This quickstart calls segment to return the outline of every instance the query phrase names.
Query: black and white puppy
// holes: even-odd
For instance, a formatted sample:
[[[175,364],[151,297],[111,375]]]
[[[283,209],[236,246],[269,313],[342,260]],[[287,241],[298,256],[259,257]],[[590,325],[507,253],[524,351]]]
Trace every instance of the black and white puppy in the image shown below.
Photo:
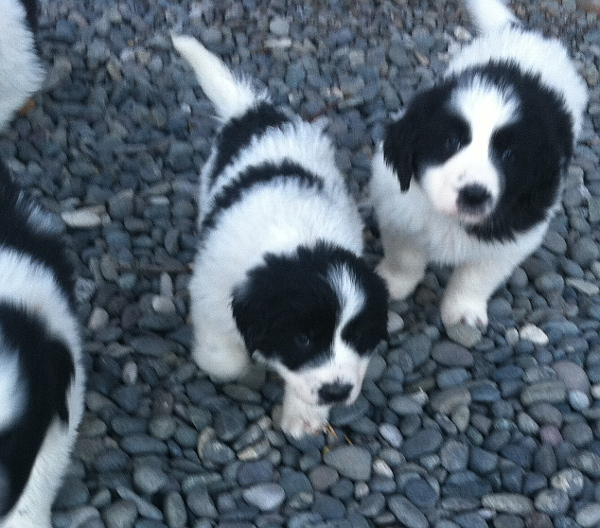
[[[44,79],[44,70],[38,57],[34,34],[37,28],[38,6],[36,0],[0,0],[0,130],[4,128],[13,116],[14,112],[21,108],[28,98],[40,88]]]
[[[416,96],[400,119],[389,125],[383,145],[375,154],[370,192],[382,238],[384,257],[378,269],[387,282],[392,298],[400,299],[410,294],[423,277],[428,262],[455,265],[441,305],[441,317],[446,328],[460,322],[479,327],[487,326],[487,300],[518,265],[540,245],[561,197],[561,181],[580,131],[587,100],[587,90],[562,44],[533,31],[524,29],[500,0],[466,0],[467,7],[481,34],[451,59],[445,78],[439,85]]]
[[[224,380],[239,377],[249,367],[250,355],[279,373],[285,384],[281,429],[295,437],[321,430],[333,404],[352,404],[359,394],[371,351],[387,334],[387,292],[383,281],[361,259],[363,244],[361,219],[335,163],[332,145],[319,126],[288,116],[271,104],[267,95],[254,90],[248,81],[236,78],[224,64],[192,37],[173,37],[174,46],[190,63],[205,94],[215,106],[222,123],[214,148],[201,174],[199,205],[199,248],[190,285],[191,316],[195,331],[194,359],[212,377]]]
[[[81,347],[79,329],[72,305],[72,272],[60,236],[61,230],[57,219],[44,211],[26,197],[13,181],[5,165],[0,162],[0,528],[51,528],[51,507],[67,467],[83,411],[84,397],[84,371],[81,361]]]

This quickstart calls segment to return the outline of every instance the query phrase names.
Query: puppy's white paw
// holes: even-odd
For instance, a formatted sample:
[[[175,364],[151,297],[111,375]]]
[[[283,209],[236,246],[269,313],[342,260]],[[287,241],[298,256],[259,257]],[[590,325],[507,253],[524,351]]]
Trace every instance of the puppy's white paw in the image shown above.
[[[293,405],[289,405],[290,402],[284,401],[280,426],[283,432],[297,439],[307,435],[314,435],[322,432],[327,422],[329,411],[329,406],[309,405],[296,398]]]
[[[414,290],[423,277],[423,274],[408,274],[394,269],[386,259],[383,259],[377,267],[376,271],[386,282],[391,300],[402,300],[410,295]]]
[[[251,363],[245,349],[235,346],[235,344],[228,346],[209,344],[196,342],[192,350],[192,356],[199,367],[214,380],[221,381],[230,381],[238,378],[248,371]]]
[[[487,298],[471,297],[456,295],[458,296],[445,296],[442,302],[441,309],[441,315],[444,326],[447,328],[460,323],[464,324],[484,330],[488,326],[487,305]]]

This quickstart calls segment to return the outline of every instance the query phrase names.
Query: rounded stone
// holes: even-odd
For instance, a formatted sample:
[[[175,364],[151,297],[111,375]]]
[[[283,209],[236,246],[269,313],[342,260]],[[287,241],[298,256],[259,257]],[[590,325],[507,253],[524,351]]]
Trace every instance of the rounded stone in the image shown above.
[[[590,383],[587,375],[585,371],[582,367],[571,361],[561,360],[552,364],[552,368],[556,373],[559,379],[563,381],[567,390],[577,390],[585,393],[589,393],[590,387]]]
[[[270,483],[260,483],[252,486],[246,489],[242,492],[244,498],[248,503],[257,507],[262,511],[272,511],[279,507],[283,502],[285,498],[285,492],[281,485],[272,482]]]
[[[337,470],[331,467],[323,465],[318,465],[310,470],[308,477],[312,485],[316,491],[325,491],[333,486],[339,479],[339,474]]]
[[[481,500],[484,507],[495,511],[524,516],[532,512],[533,512],[533,504],[530,499],[521,495],[513,493],[495,493],[483,496]]]
[[[404,491],[407,498],[417,507],[421,510],[432,508],[438,500],[439,496],[435,489],[426,481],[420,478],[416,478],[408,481],[405,486]]]
[[[429,522],[423,513],[405,497],[396,495],[388,498],[388,506],[400,523],[407,528],[429,528]]]
[[[367,481],[370,477],[371,473],[372,455],[365,449],[361,447],[348,445],[344,445],[335,448],[325,454],[323,458],[325,464],[335,469],[342,475],[352,480]]]
[[[577,497],[582,493],[585,483],[583,474],[579,470],[571,468],[567,468],[558,472],[551,477],[550,483],[553,488],[563,490],[570,497]]]
[[[438,429],[432,428],[425,428],[420,430],[410,437],[406,439],[400,448],[400,450],[408,460],[413,460],[420,457],[437,451],[443,440],[442,434]]]
[[[535,509],[540,512],[545,513],[552,517],[566,513],[569,507],[570,502],[569,497],[564,490],[556,489],[544,489],[537,494],[534,500]]]
[[[432,358],[438,363],[447,367],[469,367],[473,365],[474,361],[472,353],[465,348],[449,341],[442,341],[432,347],[431,354]]]
[[[583,528],[590,528],[598,526],[600,523],[600,503],[591,503],[582,507],[576,514],[575,519],[578,524]]]

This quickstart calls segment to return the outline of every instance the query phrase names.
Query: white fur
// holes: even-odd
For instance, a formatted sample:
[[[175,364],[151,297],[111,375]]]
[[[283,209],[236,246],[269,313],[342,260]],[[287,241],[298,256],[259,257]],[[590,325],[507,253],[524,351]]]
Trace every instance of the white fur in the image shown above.
[[[301,244],[312,248],[318,240],[324,240],[360,255],[363,247],[362,224],[359,214],[346,189],[343,177],[336,167],[332,145],[319,126],[294,118],[291,123],[267,131],[244,148],[230,165],[220,174],[210,191],[207,181],[215,163],[216,151],[212,152],[200,175],[199,221],[201,225],[217,194],[246,167],[266,162],[278,162],[286,159],[295,162],[323,179],[323,191],[316,194],[314,189],[302,189],[285,181],[274,180],[254,189],[222,214],[214,231],[203,240],[194,264],[194,271],[189,287],[191,295],[190,315],[195,329],[194,359],[203,370],[215,378],[224,380],[238,378],[249,367],[249,356],[233,318],[230,305],[234,288],[244,282],[248,270],[264,263],[265,254],[292,254]],[[336,336],[333,360],[325,366],[300,372],[292,372],[280,365],[272,365],[284,378],[285,390],[282,428],[294,437],[313,432],[324,426],[330,406],[317,406],[316,392],[323,382],[344,381],[355,385],[349,403],[357,397],[367,365]],[[216,107],[219,115],[224,119],[240,115],[260,102],[268,100],[267,94],[251,92],[247,81],[237,78],[214,56],[195,40],[188,37],[173,37],[174,45],[191,64],[203,90]],[[346,297],[346,310],[354,313],[362,301],[349,276],[336,277],[335,281],[341,295]]]
[[[3,404],[0,408],[0,434],[10,427],[14,422],[22,413],[22,409],[26,402],[26,397],[23,389],[18,357],[13,354],[8,354],[2,353],[2,337],[0,334],[0,365],[2,365],[2,370],[0,370],[0,400]]]
[[[67,428],[56,418],[49,428],[35,462],[28,482],[20,498],[15,506],[0,522],[0,528],[51,528],[51,507],[69,463],[71,453],[83,412],[85,375],[82,363],[82,351],[77,320],[71,311],[67,299],[51,273],[46,267],[33,261],[30,257],[9,249],[0,249],[0,301],[10,303],[37,315],[47,326],[50,332],[65,342],[73,356],[75,368],[75,377],[68,391],[67,399],[69,414],[69,424]]]
[[[25,8],[19,0],[0,0],[0,129],[3,129],[12,117],[15,111],[22,107],[26,100],[41,87],[45,74],[36,52],[33,35],[27,23]]]
[[[480,222],[491,212],[499,200],[502,189],[502,182],[497,170],[489,158],[489,145],[494,132],[501,127],[515,120],[519,111],[518,102],[510,92],[502,92],[477,76],[470,85],[459,88],[453,95],[452,105],[471,125],[472,141],[444,163],[438,166],[433,166],[428,169],[422,182],[423,189],[430,198],[435,209],[449,216],[455,217],[466,224]],[[457,206],[459,193],[461,189],[470,184],[477,184],[486,189],[491,197],[485,209],[476,215],[459,210]]]
[[[370,187],[371,197],[379,222],[385,257],[377,270],[386,280],[392,298],[401,299],[410,294],[424,276],[427,263],[450,264],[456,266],[450,282],[446,289],[441,308],[442,319],[446,327],[462,322],[475,326],[487,326],[487,300],[496,289],[512,272],[515,266],[525,258],[541,244],[549,221],[543,222],[510,242],[485,242],[468,235],[459,220],[445,215],[435,209],[421,187],[412,184],[407,192],[400,193],[397,177],[385,164],[382,153],[378,151],[373,162],[373,176]]]
[[[448,327],[460,322],[484,327],[488,324],[487,301],[500,284],[507,279],[517,265],[541,244],[554,209],[549,210],[547,218],[526,232],[517,234],[513,241],[505,242],[479,240],[467,234],[463,225],[481,220],[481,216],[472,217],[459,213],[456,207],[457,192],[464,183],[480,183],[491,193],[493,206],[502,194],[502,181],[488,157],[488,146],[494,130],[516,118],[519,112],[518,103],[509,93],[482,84],[457,87],[452,103],[472,127],[472,142],[440,166],[429,168],[421,186],[413,180],[407,192],[401,192],[397,177],[384,161],[382,149],[378,147],[373,162],[370,189],[371,198],[380,227],[384,258],[377,269],[386,280],[392,298],[402,299],[411,293],[423,277],[428,262],[453,265],[455,268],[441,304],[441,314],[444,325]],[[484,65],[491,61],[509,60],[525,72],[539,75],[542,83],[564,98],[565,106],[572,116],[574,137],[579,136],[588,91],[560,41],[545,38],[540,34],[515,25],[516,19],[500,0],[466,0],[467,6],[481,34],[451,59],[446,76],[454,75],[472,67]]]

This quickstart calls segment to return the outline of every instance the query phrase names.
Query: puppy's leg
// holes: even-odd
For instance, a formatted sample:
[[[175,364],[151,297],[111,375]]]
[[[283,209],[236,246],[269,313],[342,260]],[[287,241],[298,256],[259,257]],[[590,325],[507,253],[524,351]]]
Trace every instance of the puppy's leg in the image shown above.
[[[426,252],[407,237],[381,229],[381,238],[384,250],[384,258],[377,267],[377,271],[386,282],[392,300],[401,300],[411,294],[424,276],[428,260]]]
[[[246,372],[251,364],[243,342],[241,338],[234,328],[224,333],[211,327],[211,320],[206,318],[201,322],[194,318],[194,340],[192,355],[198,366],[211,377],[219,381],[226,381],[238,378]]]
[[[468,325],[483,328],[487,327],[488,322],[487,309],[487,303],[489,298],[494,292],[509,276],[520,260],[512,258],[480,261],[459,266],[453,271],[450,281],[446,289],[441,306],[441,317],[446,328],[458,323],[464,323]]]
[[[305,435],[313,435],[322,431],[327,422],[330,406],[326,405],[312,405],[307,403],[296,395],[292,389],[286,385],[284,390],[283,407],[281,421],[281,429],[287,434],[295,438],[300,438]]]

